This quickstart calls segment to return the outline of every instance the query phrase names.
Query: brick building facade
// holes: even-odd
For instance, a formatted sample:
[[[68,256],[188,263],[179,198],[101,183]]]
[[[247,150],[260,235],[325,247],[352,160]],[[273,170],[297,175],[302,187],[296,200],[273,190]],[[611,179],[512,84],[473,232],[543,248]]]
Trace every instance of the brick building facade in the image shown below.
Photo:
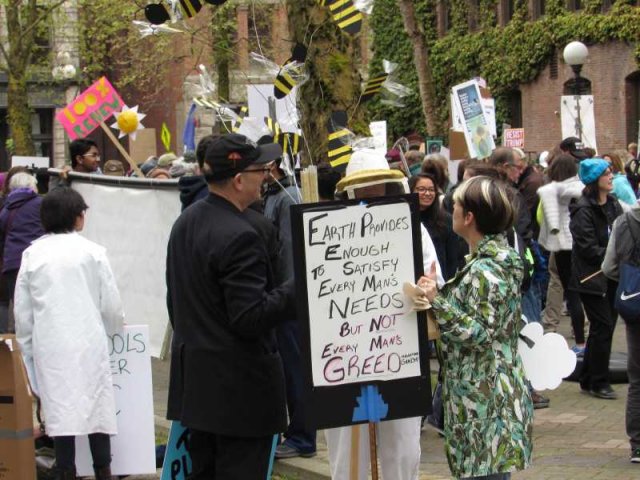
[[[635,56],[636,45],[619,42],[611,42],[602,44],[588,45],[589,55],[580,75],[591,82],[591,93],[594,97],[595,124],[598,150],[601,154],[615,149],[626,148],[627,144],[638,139],[640,116],[640,71]],[[531,83],[521,85],[513,92],[511,103],[512,117],[509,121],[513,127],[524,127],[526,136],[526,149],[531,152],[540,152],[551,148],[561,140],[560,104],[562,94],[568,94],[566,83],[575,77],[570,67],[565,63],[560,50],[555,52],[551,61]],[[495,18],[497,26],[505,26],[512,19],[516,2],[512,0],[498,0],[496,4]],[[450,2],[441,0],[437,4],[437,29],[439,37],[446,36],[450,23]],[[547,3],[543,0],[527,0],[527,15],[529,21],[535,21],[546,14]],[[479,21],[478,16],[479,2],[475,0],[468,0],[467,5],[469,32],[478,29]],[[584,2],[577,0],[566,0],[566,10],[578,12],[584,8]],[[601,13],[606,13],[616,0],[605,0],[601,2]],[[634,3],[640,9],[640,0]]]

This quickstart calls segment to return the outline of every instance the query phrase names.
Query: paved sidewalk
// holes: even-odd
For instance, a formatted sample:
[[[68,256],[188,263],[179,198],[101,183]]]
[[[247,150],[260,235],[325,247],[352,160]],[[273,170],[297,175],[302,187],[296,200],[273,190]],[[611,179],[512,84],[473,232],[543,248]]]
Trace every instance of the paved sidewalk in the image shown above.
[[[514,480],[534,479],[547,480],[597,479],[626,480],[640,479],[640,466],[629,463],[629,448],[624,425],[624,416],[627,385],[613,385],[620,397],[614,401],[597,399],[580,393],[577,383],[565,382],[557,390],[544,393],[551,398],[551,408],[535,411],[533,464],[530,469],[513,475]],[[284,475],[287,480],[309,480],[330,479],[328,457],[323,432],[318,434],[318,455],[310,459],[295,458],[276,462],[276,472]],[[443,442],[436,432],[426,427],[422,434],[422,452],[420,480],[438,480],[451,478],[443,449]],[[154,398],[157,430],[166,429],[169,425],[165,419],[168,372],[168,361],[153,360]],[[624,323],[619,322],[614,337],[614,351],[626,352]],[[568,333],[568,318],[564,316],[561,328],[562,333]]]

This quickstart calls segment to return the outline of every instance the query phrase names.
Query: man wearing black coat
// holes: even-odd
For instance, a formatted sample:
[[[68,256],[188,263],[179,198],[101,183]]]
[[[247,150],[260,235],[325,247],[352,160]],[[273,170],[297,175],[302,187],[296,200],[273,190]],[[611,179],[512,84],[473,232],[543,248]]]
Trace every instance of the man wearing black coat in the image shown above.
[[[174,225],[169,242],[167,260],[168,309],[174,332],[167,418],[181,421],[190,431],[190,450],[193,467],[192,479],[251,479],[266,478],[273,447],[273,435],[286,429],[285,387],[281,361],[276,345],[274,327],[293,307],[293,281],[276,286],[265,243],[243,214],[249,205],[258,199],[267,164],[282,155],[280,147],[274,144],[258,146],[242,135],[230,134],[219,138],[206,149],[204,171],[210,195],[184,211]]]

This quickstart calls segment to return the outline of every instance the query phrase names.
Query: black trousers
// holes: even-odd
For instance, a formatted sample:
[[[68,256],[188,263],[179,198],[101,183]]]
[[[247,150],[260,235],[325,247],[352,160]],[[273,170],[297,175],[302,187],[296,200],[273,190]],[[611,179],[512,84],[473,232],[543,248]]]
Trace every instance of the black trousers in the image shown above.
[[[190,429],[189,447],[192,463],[192,471],[187,480],[268,480],[267,476],[275,451],[274,434],[266,437],[233,437],[221,435]]]
[[[92,456],[94,468],[101,468],[110,466],[111,462],[111,457],[110,438],[108,434],[100,433],[93,433],[88,436],[90,448]],[[56,462],[59,469],[69,470],[75,468],[75,436],[59,436],[53,437]]]
[[[585,344],[585,335],[584,331],[585,319],[583,308],[580,299],[580,295],[576,292],[569,289],[569,284],[571,276],[571,250],[562,250],[554,253],[558,273],[564,292],[567,303],[567,308],[569,312],[570,316],[576,344]]]
[[[609,365],[613,334],[617,319],[617,312],[614,307],[615,295],[618,283],[609,281],[606,297],[580,293],[580,298],[590,322],[590,329],[583,361],[583,367],[580,379],[580,384],[583,389],[598,389],[610,386],[609,375]]]

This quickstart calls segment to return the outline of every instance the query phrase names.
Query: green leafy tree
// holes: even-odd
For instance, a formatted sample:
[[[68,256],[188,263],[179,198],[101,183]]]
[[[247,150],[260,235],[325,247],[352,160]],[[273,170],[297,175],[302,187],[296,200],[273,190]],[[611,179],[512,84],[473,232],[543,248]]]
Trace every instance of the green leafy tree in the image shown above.
[[[341,110],[346,111],[349,118],[347,128],[358,134],[368,133],[365,108],[360,104],[361,80],[356,59],[356,42],[358,37],[353,38],[340,30],[332,20],[326,7],[319,6],[315,0],[287,0],[287,6],[292,45],[296,42],[306,45],[308,49],[306,68],[309,74],[309,80],[301,86],[298,96],[298,107],[301,118],[300,122],[307,145],[303,150],[305,162],[327,160],[328,134],[327,124],[333,111]]]
[[[6,72],[8,79],[8,99],[7,104],[8,122],[13,142],[15,155],[34,155],[35,151],[31,128],[31,110],[29,106],[28,89],[28,81],[35,75],[34,68],[37,57],[37,41],[50,21],[52,12],[59,8],[65,0],[38,3],[36,0],[5,0],[0,3],[4,10],[3,23],[1,31],[6,32],[5,36],[0,37],[0,54],[3,61],[0,69]],[[49,58],[45,56],[44,61],[44,68],[50,67]]]

